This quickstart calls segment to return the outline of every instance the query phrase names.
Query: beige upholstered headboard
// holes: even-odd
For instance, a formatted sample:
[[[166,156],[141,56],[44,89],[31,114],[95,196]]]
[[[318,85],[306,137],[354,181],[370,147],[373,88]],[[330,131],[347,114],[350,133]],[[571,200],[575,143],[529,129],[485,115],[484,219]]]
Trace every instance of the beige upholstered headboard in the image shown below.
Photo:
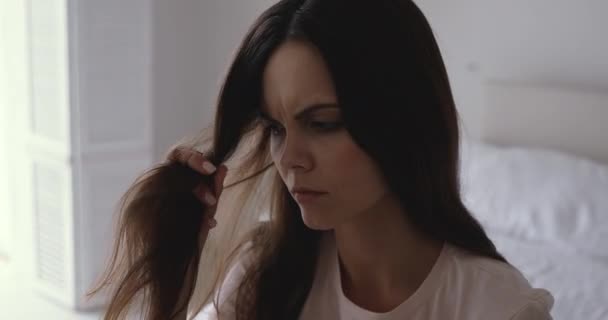
[[[507,83],[495,82],[488,82],[483,85],[485,98],[483,107],[479,116],[480,121],[478,131],[480,140],[499,145],[511,145],[548,148],[589,158],[604,163],[608,163],[608,92],[592,92]]]

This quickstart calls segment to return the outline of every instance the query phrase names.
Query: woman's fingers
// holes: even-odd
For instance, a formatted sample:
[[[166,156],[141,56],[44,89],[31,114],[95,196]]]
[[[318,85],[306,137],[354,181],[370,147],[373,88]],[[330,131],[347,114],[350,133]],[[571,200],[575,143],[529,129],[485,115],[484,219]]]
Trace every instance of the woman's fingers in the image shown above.
[[[206,219],[207,227],[208,225],[209,229],[211,229],[217,226],[217,220],[215,218],[211,217],[208,219]]]
[[[179,147],[172,150],[167,157],[168,160],[178,162],[187,165],[196,171],[208,176],[215,173],[214,177],[213,185],[209,186],[204,183],[200,183],[192,191],[200,201],[207,205],[203,214],[203,231],[201,235],[203,243],[208,231],[216,226],[217,222],[214,217],[218,199],[222,193],[224,180],[227,174],[228,168],[224,165],[216,167],[209,161],[205,158],[203,154],[196,150],[183,147]]]
[[[211,187],[201,182],[192,192],[197,196],[198,199],[207,205],[207,207],[203,213],[203,220],[202,222],[203,228],[209,230],[217,226],[217,222],[215,218],[214,219],[218,199],[223,189],[222,185],[224,179],[226,175],[227,170],[226,166],[222,165],[219,169],[214,181],[216,190],[220,190],[216,197],[211,189]]]
[[[204,183],[200,183],[193,191],[193,192],[197,197],[198,199],[209,206],[213,206],[217,203],[217,199],[210,188],[205,184]]]
[[[193,149],[183,148],[185,147],[180,147],[173,150],[170,154],[168,158],[170,160],[179,162],[183,164],[187,165],[198,172],[205,175],[213,174],[217,169],[210,161],[206,159],[202,153]]]
[[[217,222],[214,217],[217,200],[210,189],[206,185],[201,183],[193,191],[197,198],[208,206],[203,214],[203,219],[202,224],[205,229],[211,229],[217,225]]]

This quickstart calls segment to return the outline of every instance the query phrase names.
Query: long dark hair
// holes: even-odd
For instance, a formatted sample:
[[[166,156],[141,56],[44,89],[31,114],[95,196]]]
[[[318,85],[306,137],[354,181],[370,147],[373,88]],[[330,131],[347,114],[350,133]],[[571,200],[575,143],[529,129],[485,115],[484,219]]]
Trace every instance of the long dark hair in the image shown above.
[[[232,193],[222,194],[218,208],[219,226],[215,233],[217,239],[206,246],[204,252],[213,252],[202,257],[196,242],[198,229],[191,226],[199,222],[202,207],[188,192],[200,177],[193,171],[171,162],[163,163],[142,176],[123,198],[119,225],[120,235],[104,283],[116,283],[107,319],[113,319],[126,310],[140,291],[146,292],[147,310],[151,319],[166,319],[177,306],[177,292],[192,281],[184,277],[187,268],[197,266],[207,282],[201,301],[206,304],[225,276],[227,267],[245,243],[252,243],[254,259],[241,281],[236,302],[237,319],[296,319],[313,283],[320,233],[304,226],[298,207],[279,178],[268,156],[268,131],[258,122],[262,95],[262,75],[269,57],[280,44],[289,39],[305,40],[317,47],[325,60],[333,80],[346,127],[354,140],[379,166],[392,192],[397,196],[415,227],[434,239],[447,242],[476,254],[507,263],[461,200],[459,185],[459,120],[442,57],[428,22],[418,7],[409,0],[282,0],[266,10],[255,22],[245,37],[230,67],[220,94],[212,135],[202,135],[188,146],[202,146],[203,137],[212,138],[212,144],[204,147],[215,164],[240,159],[229,172],[235,182],[225,188],[235,190],[240,186],[239,198]],[[262,211],[271,214],[268,223],[257,223]],[[246,153],[242,159],[234,156],[242,150]],[[249,216],[249,223],[234,224]],[[120,269],[115,261],[128,261]],[[264,190],[266,198],[253,190]],[[262,203],[252,211],[252,203]]]

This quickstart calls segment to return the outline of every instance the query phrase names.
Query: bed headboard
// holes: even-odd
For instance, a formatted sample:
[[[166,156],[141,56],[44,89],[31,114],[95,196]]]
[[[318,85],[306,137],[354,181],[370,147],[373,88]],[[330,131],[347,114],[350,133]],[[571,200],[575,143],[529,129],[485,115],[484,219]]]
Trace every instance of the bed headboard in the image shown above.
[[[478,138],[483,141],[499,145],[512,145],[547,148],[577,155],[608,164],[608,92],[603,93],[545,87],[490,81],[483,85],[485,98],[483,107],[479,116]]]

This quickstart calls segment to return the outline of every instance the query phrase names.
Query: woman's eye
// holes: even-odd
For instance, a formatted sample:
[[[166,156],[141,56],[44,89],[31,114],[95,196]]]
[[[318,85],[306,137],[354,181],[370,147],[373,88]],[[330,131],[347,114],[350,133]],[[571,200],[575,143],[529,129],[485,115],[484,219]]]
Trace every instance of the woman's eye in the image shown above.
[[[339,129],[344,124],[341,122],[335,122],[313,121],[308,121],[308,127],[316,131],[327,132]],[[275,123],[271,123],[266,125],[266,129],[270,134],[272,136],[277,137],[281,136],[285,134],[285,130],[282,126]]]
[[[311,121],[310,124],[310,126],[316,129],[323,130],[330,130],[339,128],[342,124],[341,122],[325,122],[315,121]]]
[[[282,134],[284,129],[276,125],[272,124],[267,127],[267,128],[270,132],[270,134],[274,136],[278,136]]]

